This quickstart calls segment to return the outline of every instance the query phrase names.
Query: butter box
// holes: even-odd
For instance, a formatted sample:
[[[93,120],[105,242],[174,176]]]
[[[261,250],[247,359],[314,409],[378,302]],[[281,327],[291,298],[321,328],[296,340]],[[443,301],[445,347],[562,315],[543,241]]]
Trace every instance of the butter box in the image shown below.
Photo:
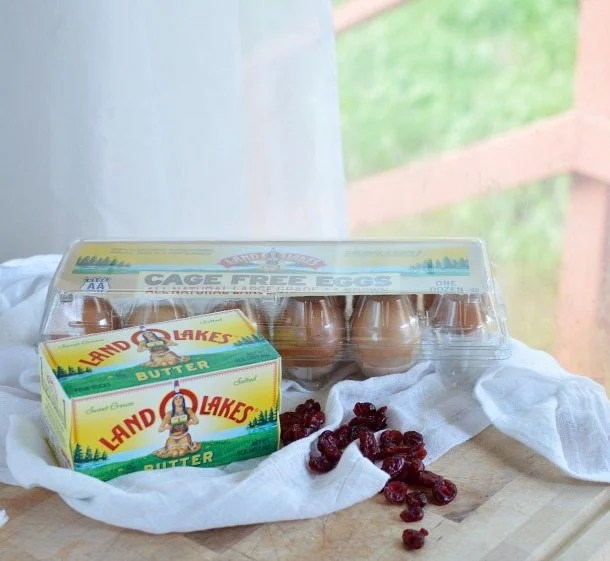
[[[184,466],[212,467],[269,454],[278,449],[281,366],[279,355],[240,310],[231,310],[183,319],[121,329],[93,335],[43,342],[39,346],[42,410],[49,440],[60,464],[104,481],[135,471]]]

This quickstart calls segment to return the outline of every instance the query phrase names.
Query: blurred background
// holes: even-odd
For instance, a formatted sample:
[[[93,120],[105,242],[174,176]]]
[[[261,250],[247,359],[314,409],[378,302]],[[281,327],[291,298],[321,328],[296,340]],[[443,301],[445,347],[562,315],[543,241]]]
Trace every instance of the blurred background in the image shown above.
[[[343,146],[348,186],[348,205],[353,237],[475,236],[485,239],[505,296],[512,335],[530,345],[553,353],[568,370],[585,373],[610,388],[608,321],[610,206],[607,186],[610,179],[610,39],[601,22],[610,20],[609,2],[566,0],[415,0],[333,0]]]

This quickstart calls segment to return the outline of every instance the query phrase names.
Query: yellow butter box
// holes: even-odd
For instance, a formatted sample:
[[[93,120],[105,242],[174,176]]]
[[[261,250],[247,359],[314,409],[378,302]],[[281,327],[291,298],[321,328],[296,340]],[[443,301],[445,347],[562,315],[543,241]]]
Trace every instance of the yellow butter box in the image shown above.
[[[50,443],[62,465],[103,480],[138,471],[183,466],[214,467],[271,453],[278,448],[281,367],[279,355],[238,309],[184,319],[128,328],[87,336],[44,342],[39,345],[42,411]]]

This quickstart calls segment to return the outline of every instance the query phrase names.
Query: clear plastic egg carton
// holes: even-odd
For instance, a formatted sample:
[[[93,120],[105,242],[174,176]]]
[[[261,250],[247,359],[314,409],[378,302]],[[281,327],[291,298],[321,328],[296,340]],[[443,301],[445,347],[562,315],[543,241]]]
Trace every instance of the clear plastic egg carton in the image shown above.
[[[440,371],[458,377],[473,375],[489,365],[510,355],[510,341],[500,292],[494,280],[483,242],[475,239],[424,239],[396,241],[288,242],[131,241],[78,241],[67,251],[50,286],[40,334],[44,340],[89,334],[192,316],[239,307],[281,354],[284,375],[313,388],[324,384],[333,371],[346,362],[356,362],[366,377],[405,372],[418,361],[433,360]]]

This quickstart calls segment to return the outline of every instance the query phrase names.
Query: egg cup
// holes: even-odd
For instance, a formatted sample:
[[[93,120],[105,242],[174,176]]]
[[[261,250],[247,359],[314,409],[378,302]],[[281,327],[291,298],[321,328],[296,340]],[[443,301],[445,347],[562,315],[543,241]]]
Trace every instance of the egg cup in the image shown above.
[[[412,365],[419,351],[420,333],[418,318],[408,295],[368,295],[359,297],[350,321],[350,339],[356,359],[364,375],[368,377],[404,372]]]
[[[456,336],[461,336],[483,331],[487,323],[488,317],[484,299],[479,295],[443,294],[437,297],[430,309],[429,320],[431,328],[441,333]]]
[[[272,340],[275,347],[282,357],[283,370],[287,376],[296,380],[308,388],[319,388],[327,382],[328,376],[341,355],[345,332],[343,311],[333,298],[322,296],[309,296],[307,297],[292,297],[285,299],[274,325]]]
[[[493,338],[497,328],[494,311],[489,298],[486,294],[444,294],[438,296],[430,311],[429,322],[433,337],[433,358],[436,370],[450,385],[463,387],[468,384],[472,385],[490,363],[488,346],[493,343]]]
[[[121,328],[122,324],[120,316],[112,304],[105,297],[89,295],[81,296],[70,295],[57,301],[54,306],[53,321],[49,326],[49,338],[54,340],[71,337],[105,332]]]

